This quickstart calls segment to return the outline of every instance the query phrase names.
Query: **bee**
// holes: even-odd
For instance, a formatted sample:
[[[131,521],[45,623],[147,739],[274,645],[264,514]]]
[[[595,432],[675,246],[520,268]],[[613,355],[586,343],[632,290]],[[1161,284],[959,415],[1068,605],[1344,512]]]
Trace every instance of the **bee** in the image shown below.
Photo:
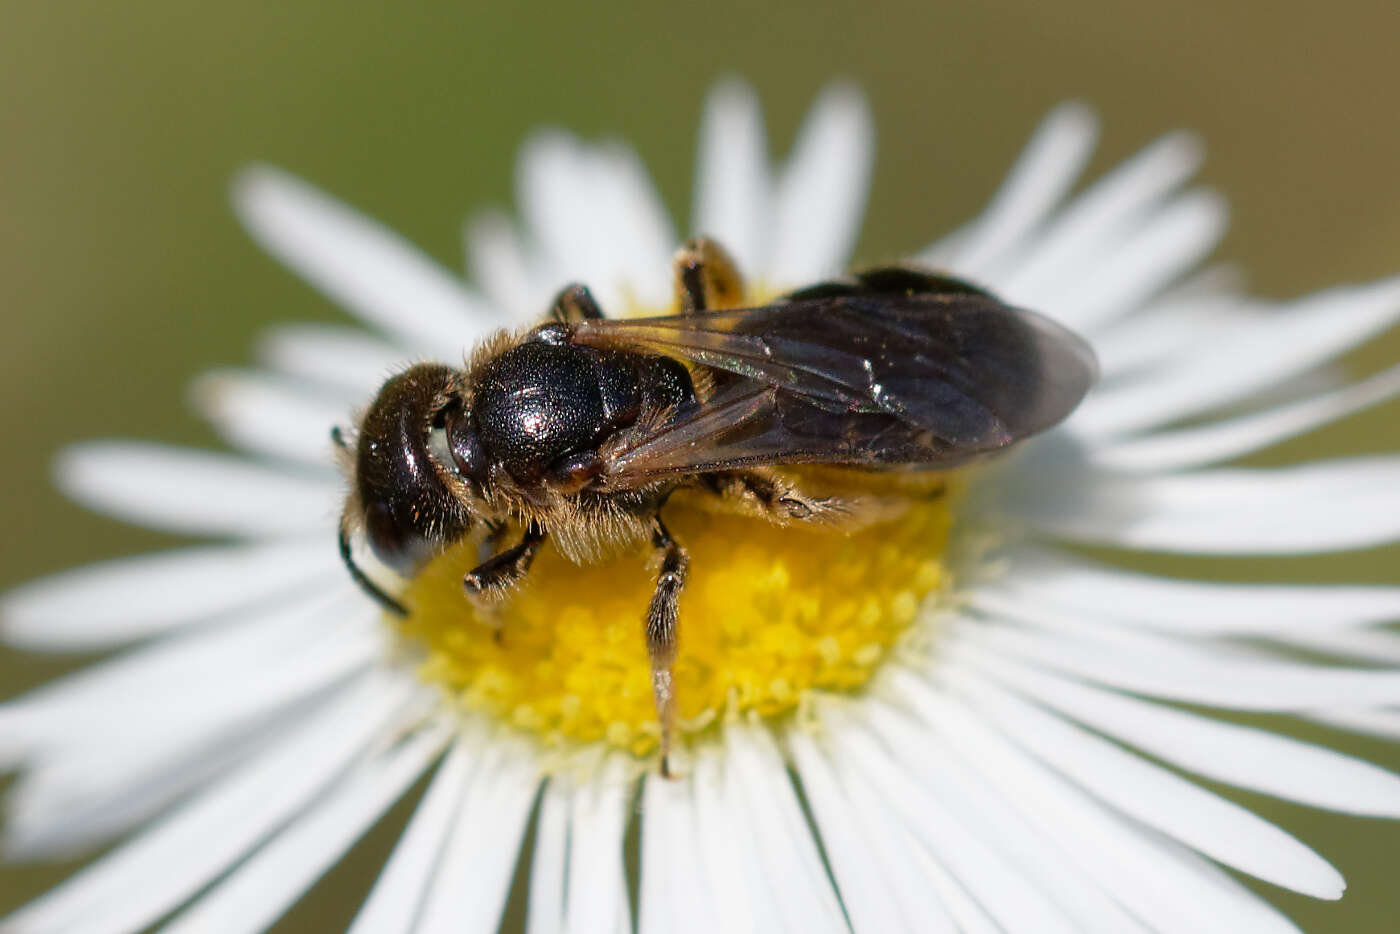
[[[474,351],[465,369],[419,363],[388,379],[360,420],[354,445],[335,430],[351,484],[339,531],[339,550],[351,576],[372,598],[397,615],[412,612],[355,564],[351,542],[360,533],[379,562],[409,578],[436,555],[484,525],[495,548],[506,528],[523,529],[520,540],[492,554],[463,577],[464,597],[487,618],[528,571],[547,537],[570,559],[582,563],[630,543],[648,542],[660,567],[643,628],[661,734],[661,770],[666,775],[676,701],[671,674],[678,647],[677,603],[687,575],[688,555],[661,518],[668,497],[680,488],[696,489],[740,510],[783,524],[848,521],[858,508],[844,498],[815,495],[775,467],[825,465],[866,470],[941,471],[1001,450],[1061,422],[1077,405],[1098,375],[1094,353],[1081,338],[1041,315],[1010,307],[971,283],[905,266],[882,267],[800,289],[759,307],[739,307],[744,288],[734,262],[714,241],[700,238],[683,245],[672,264],[678,313],[664,317],[608,319],[583,284],[561,291],[546,322],[521,333],[495,335]]]

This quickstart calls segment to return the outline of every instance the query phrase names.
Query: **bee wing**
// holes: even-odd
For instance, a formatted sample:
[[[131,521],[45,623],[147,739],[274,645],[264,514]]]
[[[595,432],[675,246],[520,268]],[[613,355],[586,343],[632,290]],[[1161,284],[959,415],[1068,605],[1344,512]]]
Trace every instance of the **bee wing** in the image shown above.
[[[762,307],[643,319],[587,320],[574,325],[573,340],[582,344],[647,351],[682,359],[713,370],[717,392],[691,411],[683,412],[629,450],[616,453],[619,474],[632,477],[750,465],[813,462],[883,466],[946,467],[1001,448],[1052,426],[1070,413],[1093,383],[1098,370],[1092,351],[1079,337],[1044,317],[1005,306],[985,293],[852,294],[793,299]]]

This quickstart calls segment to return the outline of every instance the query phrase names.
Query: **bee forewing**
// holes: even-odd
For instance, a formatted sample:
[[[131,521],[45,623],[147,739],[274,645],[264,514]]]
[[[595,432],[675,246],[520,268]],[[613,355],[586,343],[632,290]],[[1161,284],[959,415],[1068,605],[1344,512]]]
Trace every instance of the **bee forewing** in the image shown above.
[[[633,476],[745,465],[821,462],[870,466],[946,467],[1004,447],[1058,423],[1073,410],[1098,375],[1093,350],[1075,334],[1042,316],[1014,309],[981,294],[849,295],[792,300],[755,308],[644,319],[583,321],[573,336],[580,343],[628,347],[676,357],[715,371],[718,394],[618,455],[618,473]]]

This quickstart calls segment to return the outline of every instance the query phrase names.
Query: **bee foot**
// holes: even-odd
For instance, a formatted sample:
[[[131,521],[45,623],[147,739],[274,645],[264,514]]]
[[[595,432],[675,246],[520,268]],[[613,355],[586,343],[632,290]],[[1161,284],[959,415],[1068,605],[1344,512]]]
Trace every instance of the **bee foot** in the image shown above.
[[[779,504],[784,507],[789,518],[800,520],[810,518],[814,511],[811,505],[801,500],[788,496],[784,496],[779,499]]]

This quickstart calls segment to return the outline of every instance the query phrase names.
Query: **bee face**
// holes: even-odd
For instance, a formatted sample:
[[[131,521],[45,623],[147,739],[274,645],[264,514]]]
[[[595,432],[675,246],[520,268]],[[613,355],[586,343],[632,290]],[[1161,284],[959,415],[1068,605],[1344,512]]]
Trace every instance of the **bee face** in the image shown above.
[[[449,408],[460,404],[457,395],[461,373],[443,365],[417,365],[387,381],[362,420],[354,461],[354,486],[367,541],[378,559],[399,573],[410,574],[441,547],[464,536],[472,519],[462,499],[451,489],[446,469],[430,449],[430,437]]]

